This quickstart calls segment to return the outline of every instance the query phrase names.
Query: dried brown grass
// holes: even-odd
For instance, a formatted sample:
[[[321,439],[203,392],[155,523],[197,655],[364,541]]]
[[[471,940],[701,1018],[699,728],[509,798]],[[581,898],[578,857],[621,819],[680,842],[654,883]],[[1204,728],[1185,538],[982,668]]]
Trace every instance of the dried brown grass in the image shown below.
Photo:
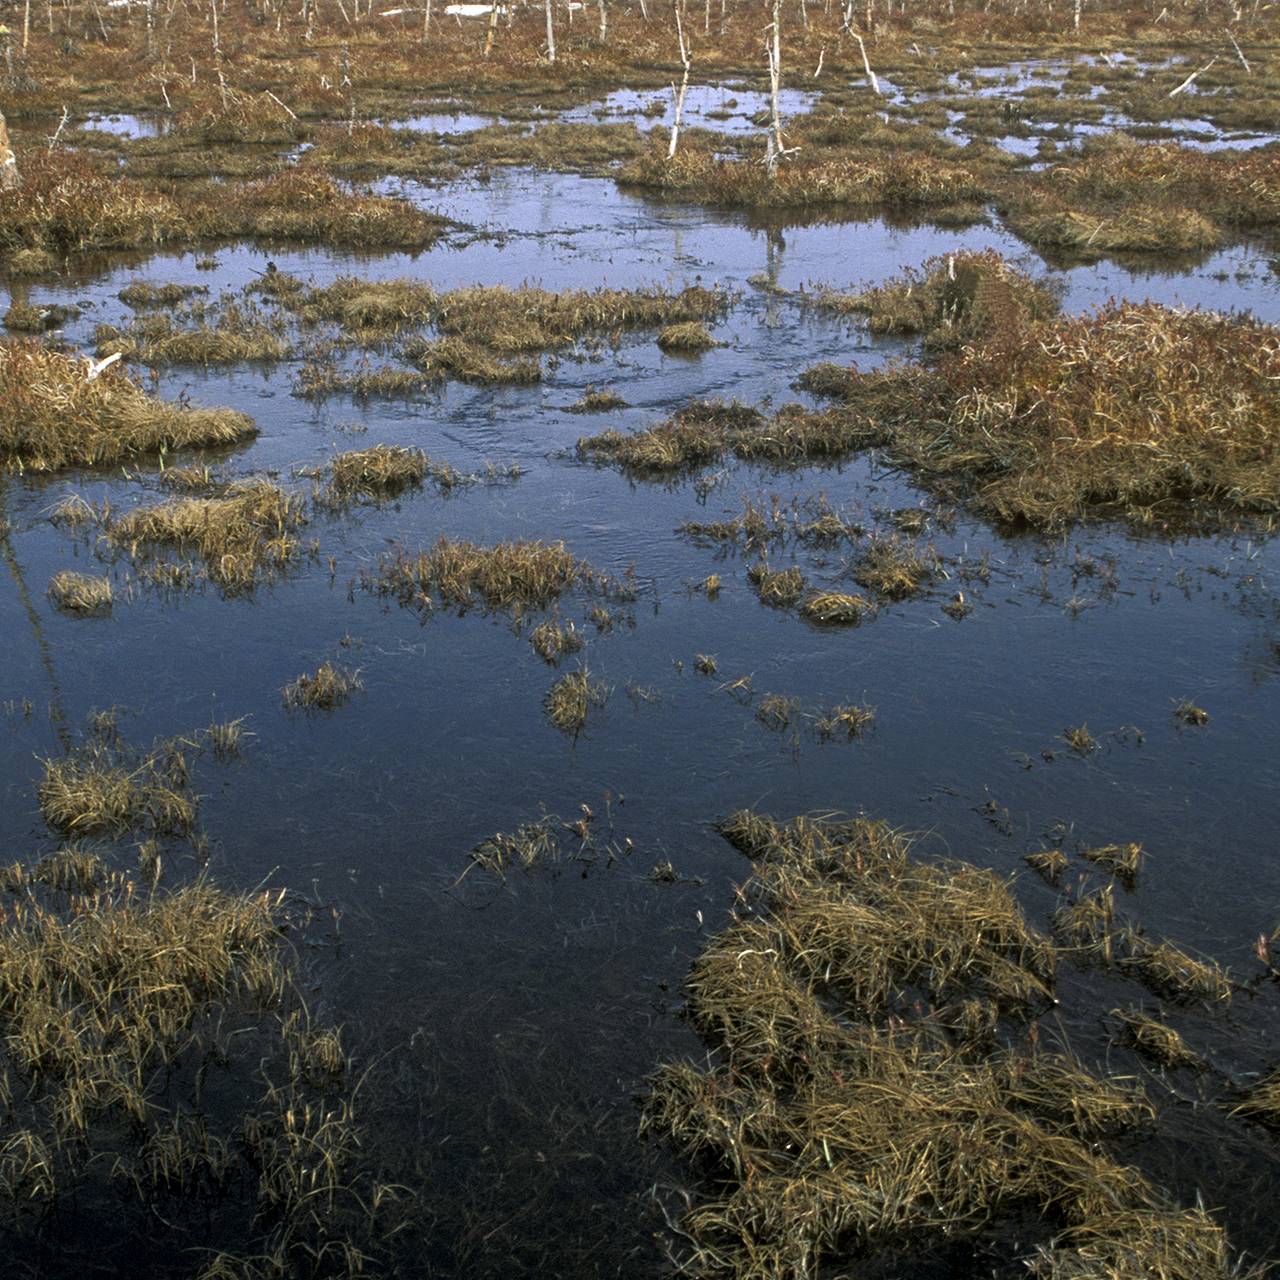
[[[0,400],[6,407],[0,423],[0,463],[17,470],[44,472],[75,466],[109,466],[137,456],[188,448],[227,447],[256,435],[256,428],[248,417],[230,409],[188,409],[152,398],[116,366],[94,375],[94,366],[85,359],[54,352],[32,342],[0,343]]]

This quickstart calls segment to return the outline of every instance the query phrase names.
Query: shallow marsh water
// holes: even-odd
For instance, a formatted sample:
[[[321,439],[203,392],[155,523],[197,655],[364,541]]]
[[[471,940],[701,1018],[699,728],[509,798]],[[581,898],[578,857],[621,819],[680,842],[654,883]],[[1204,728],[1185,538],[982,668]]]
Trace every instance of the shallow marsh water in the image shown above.
[[[925,498],[869,460],[780,472],[739,464],[663,484],[638,483],[575,457],[579,435],[647,426],[693,396],[784,403],[803,368],[825,358],[868,366],[909,349],[816,313],[803,291],[878,281],[939,252],[990,247],[1037,266],[1006,232],[836,221],[784,226],[635,198],[598,179],[503,170],[485,184],[388,184],[473,229],[415,257],[276,252],[276,266],[322,284],[343,274],[416,277],[440,288],[497,283],[570,287],[717,284],[735,292],[733,309],[712,330],[723,345],[694,360],[662,355],[649,332],[543,360],[544,382],[528,389],[447,388],[415,401],[310,404],[290,394],[297,363],[222,372],[164,371],[159,392],[244,409],[260,423],[259,439],[217,462],[224,476],[272,472],[291,485],[338,450],[382,443],[415,445],[465,471],[516,461],[522,477],[441,495],[430,489],[311,522],[320,554],[249,597],[156,593],[116,562],[117,603],[109,620],[69,620],[43,597],[55,570],[94,566],[94,545],[49,525],[48,508],[71,491],[122,509],[160,493],[155,471],[2,480],[17,568],[1,575],[0,838],[13,851],[49,845],[33,796],[41,757],[60,750],[50,702],[76,727],[94,707],[120,706],[125,736],[142,741],[242,715],[255,735],[242,761],[197,773],[213,874],[228,885],[286,884],[339,912],[340,923],[313,959],[316,1011],[345,1025],[358,1058],[382,1063],[368,1083],[369,1142],[399,1180],[413,1183],[436,1218],[415,1235],[404,1274],[660,1274],[662,1228],[646,1192],[685,1176],[636,1137],[632,1096],[660,1059],[701,1050],[677,1015],[680,984],[701,943],[720,923],[747,866],[708,827],[715,817],[747,804],[776,814],[859,809],[926,833],[924,847],[1011,872],[1048,838],[1075,845],[1141,840],[1148,866],[1123,905],[1149,928],[1245,969],[1253,939],[1280,924],[1280,613],[1276,541],[1243,535],[1179,538],[1093,525],[1059,538],[1005,536],[962,513],[929,524],[950,577],[856,629],[823,631],[758,602],[745,577],[749,556],[706,548],[675,532],[681,523],[737,513],[744,495],[828,501],[871,527]],[[585,622],[585,599],[560,605],[590,636],[584,660],[612,692],[575,741],[550,726],[541,703],[555,676],[503,616],[412,613],[363,589],[360,579],[391,547],[424,548],[438,537],[563,539],[576,555],[617,575],[634,564],[639,594],[604,635]],[[1119,296],[1240,310],[1280,323],[1280,281],[1261,250],[1237,245],[1186,269],[1138,274],[1107,263],[1058,273],[1069,312]],[[114,264],[24,291],[29,300],[86,303],[66,337],[87,348],[94,323],[128,314],[114,296],[129,280],[186,281],[237,291],[265,269],[265,254],[229,248],[204,272],[185,254]],[[1241,1126],[1237,1147],[1182,1160],[1180,1194],[1224,1205],[1238,1243],[1256,1255],[1280,1250],[1257,1180],[1275,1175],[1275,1147]],[[596,814],[596,856],[498,883],[477,869],[457,883],[475,843],[548,811],[573,820],[584,803]],[[754,713],[765,692],[794,696],[805,713],[852,701],[876,707],[873,731],[850,743],[766,730]],[[332,715],[285,714],[280,688],[327,657],[360,668],[365,690]],[[1277,1030],[1242,1002],[1225,1020],[1239,1033],[1219,1065],[1234,1074],[1261,1069]],[[565,413],[589,384],[611,386],[633,406],[604,416]],[[797,560],[812,583],[847,582],[846,554],[799,550]],[[1019,895],[1042,924],[1057,895],[1026,874]],[[1068,750],[1060,735],[1086,721],[1101,747],[1085,759]],[[1208,726],[1180,729],[1170,713],[1185,696],[1210,710]],[[1098,1049],[1097,1025],[1063,1028],[1082,1055]],[[960,588],[976,609],[957,623],[940,608]],[[757,700],[740,702],[722,686],[750,673]],[[714,601],[689,588],[713,571],[725,581]],[[1222,1022],[1192,1018],[1211,1053]],[[668,859],[682,880],[655,884],[647,873]],[[697,653],[716,656],[715,677],[693,670]]]

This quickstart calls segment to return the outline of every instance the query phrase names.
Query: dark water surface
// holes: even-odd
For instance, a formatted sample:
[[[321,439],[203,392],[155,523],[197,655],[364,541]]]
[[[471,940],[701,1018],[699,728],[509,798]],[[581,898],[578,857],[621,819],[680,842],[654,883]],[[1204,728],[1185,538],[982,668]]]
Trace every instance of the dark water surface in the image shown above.
[[[487,184],[405,189],[431,207],[501,238],[461,235],[425,254],[361,260],[322,252],[273,254],[277,266],[322,283],[342,274],[407,275],[446,288],[481,282],[569,287],[719,284],[741,295],[715,334],[725,345],[693,361],[661,355],[650,333],[550,361],[540,387],[498,390],[452,385],[421,402],[309,404],[289,393],[296,368],[164,371],[158,390],[250,412],[262,435],[220,464],[227,476],[273,471],[287,484],[340,449],[409,443],[466,471],[514,460],[523,477],[312,519],[321,554],[247,597],[225,599],[214,587],[172,598],[135,584],[126,561],[116,564],[117,603],[109,620],[68,620],[44,596],[52,572],[95,567],[91,545],[49,525],[47,509],[71,491],[122,509],[160,494],[154,472],[3,478],[15,557],[35,608],[32,620],[12,572],[0,573],[0,702],[16,703],[0,721],[0,839],[20,854],[53,846],[34,801],[40,758],[60,749],[47,709],[53,699],[77,727],[94,707],[120,706],[125,736],[140,742],[243,715],[255,735],[242,763],[201,766],[196,778],[217,881],[237,887],[283,883],[340,912],[340,939],[314,956],[316,1011],[343,1024],[361,1062],[379,1061],[364,1105],[370,1145],[431,1210],[402,1274],[658,1274],[662,1228],[645,1193],[683,1175],[637,1136],[633,1097],[659,1060],[701,1048],[677,1016],[680,984],[703,939],[719,926],[747,865],[709,829],[714,818],[745,804],[778,814],[863,810],[925,834],[923,845],[1008,872],[1066,825],[1066,847],[1141,840],[1148,866],[1123,907],[1152,929],[1246,971],[1253,939],[1280,924],[1280,568],[1275,541],[1241,535],[1174,539],[1093,526],[1059,538],[1005,536],[963,514],[928,529],[952,577],[856,629],[826,632],[760,604],[745,577],[750,557],[693,544],[676,526],[737,513],[744,495],[827,500],[870,526],[923,496],[870,460],[777,473],[733,462],[709,486],[640,484],[576,458],[575,439],[606,427],[642,428],[695,395],[785,403],[802,368],[824,358],[869,365],[907,349],[808,310],[799,289],[880,280],[937,252],[987,246],[1039,267],[1008,234],[858,222],[772,228],[690,207],[645,203],[600,180],[504,171]],[[561,602],[590,637],[584,659],[612,693],[575,742],[548,723],[541,702],[556,677],[505,617],[440,613],[425,621],[359,585],[390,547],[424,548],[440,537],[552,539],[613,574],[635,565],[639,596],[608,635],[584,621],[589,600]],[[1087,310],[1114,296],[1240,310],[1280,322],[1280,281],[1262,253],[1241,245],[1185,271],[1138,274],[1107,264],[1058,273],[1068,311]],[[1240,1149],[1177,1157],[1181,1195],[1227,1206],[1238,1241],[1255,1253],[1280,1253],[1258,1186],[1276,1173],[1275,1148],[1241,1128]],[[597,843],[619,854],[497,882],[477,870],[455,884],[476,842],[549,811],[571,820],[585,803],[597,814]],[[92,302],[68,337],[89,347],[92,324],[127,314],[114,295],[133,278],[238,289],[264,269],[264,254],[227,248],[214,272],[195,272],[192,255],[162,255],[30,290],[30,299]],[[845,701],[875,705],[875,729],[853,743],[772,733],[722,685],[749,672],[755,690],[793,696],[808,713]],[[286,715],[280,688],[328,657],[359,668],[365,690],[329,716]],[[1243,998],[1225,1021],[1221,1067],[1240,1074],[1266,1067],[1276,1018]],[[611,385],[635,407],[605,416],[565,414],[589,383]],[[812,583],[847,582],[847,552],[797,551]],[[1018,892],[1042,924],[1057,895],[1028,873]],[[1085,721],[1102,745],[1086,759],[1069,752],[1059,735]],[[1170,711],[1185,696],[1210,710],[1207,727],[1179,728]],[[1093,1022],[1064,1029],[1086,1056],[1103,1042]],[[976,608],[958,623],[940,610],[959,588]],[[688,589],[714,570],[725,580],[718,600]],[[654,884],[647,873],[668,858],[684,881]],[[716,655],[717,677],[694,672],[697,653]],[[987,556],[987,581],[961,576]],[[1224,1021],[1202,1020],[1210,1049]]]

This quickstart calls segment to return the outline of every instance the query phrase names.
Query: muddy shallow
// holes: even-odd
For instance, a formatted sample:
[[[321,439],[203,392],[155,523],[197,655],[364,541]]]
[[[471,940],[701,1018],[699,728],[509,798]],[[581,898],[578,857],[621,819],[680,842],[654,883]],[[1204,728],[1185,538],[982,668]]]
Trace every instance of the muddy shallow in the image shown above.
[[[804,289],[879,281],[940,251],[989,247],[1038,266],[1007,233],[838,222],[778,227],[623,195],[609,181],[505,170],[486,182],[403,190],[471,228],[424,254],[361,259],[321,252],[272,254],[277,266],[321,283],[341,274],[563,287],[716,284],[738,294],[713,351],[693,360],[662,355],[649,332],[544,360],[540,387],[495,390],[457,385],[414,402],[309,404],[289,392],[295,368],[162,371],[160,393],[241,408],[258,419],[261,437],[218,464],[225,476],[271,471],[287,482],[339,449],[412,443],[468,472],[490,460],[520,464],[522,478],[442,496],[430,489],[312,523],[320,554],[247,599],[127,588],[128,564],[117,564],[117,604],[109,620],[68,620],[44,596],[55,570],[93,566],[93,546],[49,525],[47,509],[71,491],[124,508],[159,493],[153,471],[2,480],[16,563],[1,575],[0,839],[16,852],[50,845],[33,798],[39,757],[59,750],[50,704],[77,727],[91,709],[119,705],[125,734],[140,741],[243,715],[255,735],[243,762],[197,774],[215,878],[230,885],[287,884],[339,913],[340,926],[313,958],[316,1010],[344,1025],[361,1060],[388,1055],[363,1104],[371,1146],[432,1210],[404,1274],[661,1274],[661,1224],[645,1193],[687,1176],[636,1137],[632,1096],[659,1060],[700,1046],[677,1016],[680,983],[702,940],[718,926],[747,867],[708,827],[729,809],[865,811],[926,834],[924,847],[1010,872],[1065,823],[1068,845],[1141,840],[1149,863],[1125,907],[1149,927],[1240,968],[1280,914],[1280,612],[1275,539],[1143,536],[1099,525],[1059,538],[1005,536],[961,513],[928,526],[951,577],[856,629],[825,632],[758,602],[745,577],[751,557],[691,543],[676,526],[738,512],[743,495],[827,499],[871,527],[923,495],[869,460],[779,473],[737,463],[665,484],[638,484],[574,456],[579,435],[648,425],[693,396],[785,403],[802,368],[824,358],[869,365],[909,349],[808,309]],[[605,635],[583,620],[588,601],[561,604],[590,637],[584,658],[612,693],[575,742],[550,726],[541,701],[556,676],[502,616],[417,616],[362,589],[359,578],[392,546],[423,547],[439,537],[562,539],[578,556],[617,574],[634,564],[640,594]],[[1280,323],[1280,281],[1263,252],[1237,245],[1189,269],[1134,273],[1108,263],[1059,273],[1069,312],[1121,297],[1240,310]],[[238,289],[266,268],[263,253],[223,248],[215,271],[195,271],[193,255],[165,254],[22,291],[29,300],[87,304],[66,336],[87,348],[93,324],[128,314],[114,295],[134,278]],[[1240,1150],[1186,1159],[1179,1194],[1225,1205],[1235,1244],[1256,1255],[1280,1252],[1264,1189],[1277,1170],[1275,1145],[1241,1129]],[[498,883],[477,872],[455,885],[477,841],[548,811],[572,820],[585,803],[597,814],[598,857]],[[794,696],[807,712],[849,701],[876,707],[875,729],[853,743],[771,733],[722,685],[749,672],[756,692]],[[360,668],[365,690],[331,716],[286,715],[280,688],[328,656]],[[814,584],[847,582],[844,553],[799,549],[796,560]],[[602,416],[565,413],[589,384],[608,384],[634,407]],[[1260,1053],[1277,1032],[1241,999],[1226,1020]],[[1019,894],[1041,924],[1057,896],[1028,873]],[[1070,753],[1060,735],[1085,721],[1102,746],[1086,759]],[[1185,697],[1211,712],[1207,727],[1180,728],[1170,712]],[[1092,1023],[1064,1028],[1082,1054],[1102,1043]],[[976,609],[957,623],[940,608],[960,588]],[[725,581],[715,601],[689,589],[712,571]],[[655,884],[647,873],[668,858],[683,881]],[[72,1247],[58,1263],[81,1275],[91,1264]],[[716,656],[717,676],[694,672],[697,653]],[[1257,1070],[1257,1052],[1221,1066]]]

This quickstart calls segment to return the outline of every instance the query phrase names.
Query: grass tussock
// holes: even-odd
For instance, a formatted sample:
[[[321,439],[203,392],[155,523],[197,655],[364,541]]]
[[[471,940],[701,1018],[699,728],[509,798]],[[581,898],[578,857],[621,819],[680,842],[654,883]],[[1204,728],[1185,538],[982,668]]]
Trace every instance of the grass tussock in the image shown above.
[[[1087,756],[1100,749],[1100,745],[1086,723],[1076,726],[1068,727],[1063,734],[1063,739],[1071,750],[1080,756]]]
[[[686,322],[665,327],[658,333],[657,344],[663,352],[678,354],[700,354],[720,345],[703,324],[696,322]]]
[[[0,344],[0,400],[6,407],[0,425],[0,463],[17,470],[48,472],[72,466],[110,466],[137,456],[190,448],[224,447],[245,441],[257,433],[248,417],[230,409],[188,409],[150,397],[116,365],[95,373],[96,366],[85,359],[58,353],[30,341]]]
[[[318,710],[331,711],[345,705],[362,686],[359,673],[336,665],[327,660],[313,672],[302,674],[282,689],[282,701],[286,709]]]
[[[292,276],[276,281],[263,290],[298,311],[304,322],[330,321],[368,343],[422,326],[432,318],[438,305],[438,295],[430,286],[410,279],[376,280],[347,276],[340,277],[328,286],[308,290]]]
[[[960,252],[930,259],[918,270],[911,269],[884,284],[849,296],[826,291],[818,293],[815,305],[824,310],[865,316],[869,330],[875,334],[922,336],[931,349],[947,349],[996,333],[1025,329],[1028,324],[1054,317],[1060,308],[1056,290],[1009,263],[993,250],[978,252]]]
[[[312,359],[306,362],[299,371],[294,384],[294,394],[305,399],[320,401],[337,396],[349,396],[357,400],[384,398],[418,397],[425,393],[435,380],[418,371],[390,365],[373,366],[363,362],[356,369],[343,369],[332,362]]]
[[[816,715],[813,728],[821,741],[831,741],[842,738],[848,740],[862,736],[875,720],[876,713],[874,707],[854,705],[838,704]]]
[[[672,1063],[651,1078],[642,1127],[665,1137],[701,1169],[709,1192],[679,1223],[688,1251],[679,1263],[692,1274],[739,1277],[843,1272],[855,1258],[900,1258],[917,1248],[981,1241],[1006,1225],[1028,1244],[1026,1262],[1037,1275],[1150,1274],[1180,1280],[1231,1275],[1226,1237],[1204,1210],[1180,1208],[1143,1174],[1114,1160],[1096,1140],[1152,1125],[1156,1111],[1132,1081],[1096,1076],[1031,1035],[1002,1046],[1000,1026],[1023,1027],[1048,1005],[1054,988],[1054,947],[1027,925],[1001,878],[963,863],[925,864],[912,859],[908,840],[879,822],[799,819],[786,826],[743,812],[721,824],[726,837],[756,861],[753,875],[740,892],[741,910],[696,959],[687,985],[689,1017],[715,1053],[708,1064]]]
[[[620,395],[611,389],[588,386],[579,400],[565,407],[565,412],[579,414],[609,412],[629,407],[628,402]]]
[[[214,184],[186,183],[180,195],[165,184],[119,176],[78,152],[36,149],[27,155],[22,186],[0,194],[0,250],[9,253],[25,250],[48,254],[147,248],[224,239],[340,245],[370,249],[427,248],[440,236],[443,221],[401,200],[364,194],[344,187],[322,170],[301,164],[255,180]]]
[[[68,836],[117,836],[130,831],[143,831],[166,835],[185,835],[195,827],[197,806],[188,786],[188,765],[182,743],[163,742],[147,753],[133,750],[111,735],[96,734],[64,757],[46,759],[37,795],[43,817],[52,829]]]
[[[987,198],[991,184],[957,160],[912,152],[861,154],[851,157],[826,154],[781,165],[773,178],[756,159],[724,159],[697,145],[685,145],[669,160],[664,149],[655,148],[622,167],[619,182],[718,206],[762,208],[793,208],[827,204],[900,208],[953,206]]]
[[[178,498],[155,506],[137,508],[107,522],[106,537],[110,543],[135,558],[163,550],[195,554],[202,559],[209,577],[226,590],[249,590],[262,578],[283,570],[300,556],[301,548],[297,534],[306,519],[303,501],[267,480],[253,479],[231,484],[214,496]]]
[[[1024,855],[1024,862],[1051,885],[1057,885],[1062,875],[1068,868],[1069,862],[1065,853],[1056,848],[1049,848]]]
[[[788,607],[796,603],[804,593],[805,581],[801,569],[794,565],[782,570],[774,570],[763,560],[748,567],[747,577],[762,602],[773,607]]]
[[[57,607],[64,612],[80,617],[103,616],[111,612],[113,600],[112,584],[109,577],[83,574],[71,571],[59,571],[50,580],[48,592]]]
[[[208,286],[175,283],[155,284],[144,281],[135,281],[121,289],[117,295],[118,299],[133,310],[145,310],[159,308],[173,308],[188,302],[193,298],[206,296],[209,292]]]
[[[931,548],[921,549],[894,536],[874,538],[856,562],[852,575],[859,584],[890,600],[902,600],[917,594],[937,576],[940,567],[937,555]]]
[[[1011,216],[1011,229],[1038,249],[1064,252],[1074,260],[1140,253],[1187,253],[1215,248],[1223,239],[1221,228],[1196,210],[1159,205],[1129,204],[1121,210],[1090,212],[1077,209],[1034,205]]]
[[[336,499],[347,499],[359,495],[374,497],[394,496],[409,488],[421,486],[431,462],[421,449],[380,445],[376,445],[364,450],[343,452],[335,457],[330,468],[330,491]]]
[[[730,303],[726,293],[694,286],[675,293],[659,288],[631,290],[569,290],[557,292],[530,287],[479,286],[452,291],[440,297],[434,320],[440,332],[483,347],[503,357],[557,349],[587,335],[610,337],[629,329],[692,325],[721,315]]]
[[[590,566],[574,557],[561,543],[505,542],[489,546],[441,538],[430,550],[411,555],[402,551],[384,558],[371,584],[380,592],[395,596],[406,606],[429,610],[437,604],[464,609],[479,601],[487,609],[516,611],[545,607],[572,588],[592,584],[598,576]]]
[[[118,354],[131,361],[153,367],[169,365],[213,365],[280,361],[289,354],[289,344],[278,328],[255,310],[232,303],[223,307],[212,316],[212,324],[206,316],[194,325],[185,325],[169,313],[145,315],[123,328],[105,324],[95,327],[97,355],[104,357]]]
[[[576,737],[585,727],[590,709],[604,706],[608,696],[608,689],[603,683],[590,680],[588,670],[584,667],[562,677],[551,687],[544,701],[544,711],[551,723],[563,733]]]
[[[557,665],[562,658],[582,649],[586,642],[572,620],[563,623],[557,616],[543,621],[530,632],[530,643],[536,654],[550,665]]]
[[[1198,959],[1167,940],[1156,941],[1135,930],[1129,930],[1124,937],[1125,953],[1120,963],[1153,991],[1173,1001],[1188,1003],[1202,1002],[1212,1005],[1227,1004],[1232,997],[1234,985],[1228,972],[1214,961]]]
[[[536,358],[524,357],[513,359],[497,358],[489,349],[457,337],[446,337],[433,340],[416,340],[406,344],[404,354],[425,377],[437,381],[447,378],[478,385],[530,385],[541,381],[542,373],[540,362]]]
[[[821,626],[854,626],[875,613],[875,606],[863,596],[833,591],[818,591],[804,601],[800,609],[801,615],[811,622]]]
[[[3,318],[4,327],[12,333],[42,334],[61,328],[71,319],[81,314],[78,308],[51,304],[35,305],[24,302],[16,301],[11,303]]]

